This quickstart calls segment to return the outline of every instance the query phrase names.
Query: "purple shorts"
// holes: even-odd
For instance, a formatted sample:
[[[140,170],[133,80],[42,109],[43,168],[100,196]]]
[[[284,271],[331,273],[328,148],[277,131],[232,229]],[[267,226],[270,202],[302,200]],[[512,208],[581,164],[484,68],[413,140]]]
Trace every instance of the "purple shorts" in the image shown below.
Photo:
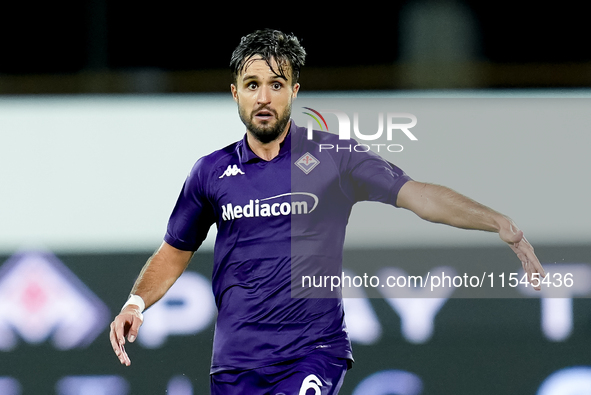
[[[348,360],[334,357],[320,352],[316,352],[305,357],[265,367],[242,371],[230,371],[217,373],[210,376],[211,386],[211,395],[337,395],[341,387],[349,364]]]

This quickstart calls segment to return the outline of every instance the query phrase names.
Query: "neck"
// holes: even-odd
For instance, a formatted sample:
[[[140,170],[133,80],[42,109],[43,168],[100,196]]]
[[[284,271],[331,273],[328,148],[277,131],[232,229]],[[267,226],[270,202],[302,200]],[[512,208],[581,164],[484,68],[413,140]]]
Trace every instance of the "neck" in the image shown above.
[[[279,153],[281,146],[287,135],[290,127],[291,120],[286,126],[283,132],[274,140],[268,143],[263,143],[257,139],[247,130],[247,141],[252,151],[260,158],[266,161],[269,161],[275,158]]]

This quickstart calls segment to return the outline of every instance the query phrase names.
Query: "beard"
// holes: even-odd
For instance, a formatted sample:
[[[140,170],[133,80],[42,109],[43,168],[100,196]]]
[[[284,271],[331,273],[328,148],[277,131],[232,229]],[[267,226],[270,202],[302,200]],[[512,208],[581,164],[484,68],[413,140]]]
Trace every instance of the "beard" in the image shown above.
[[[241,120],[247,128],[257,140],[264,144],[270,143],[278,138],[282,134],[290,120],[291,114],[291,105],[288,106],[280,118],[275,110],[267,110],[273,114],[275,119],[272,118],[260,125],[256,126],[253,120],[254,114],[264,108],[260,108],[248,114],[246,110],[242,108],[238,103],[239,111],[239,115]]]

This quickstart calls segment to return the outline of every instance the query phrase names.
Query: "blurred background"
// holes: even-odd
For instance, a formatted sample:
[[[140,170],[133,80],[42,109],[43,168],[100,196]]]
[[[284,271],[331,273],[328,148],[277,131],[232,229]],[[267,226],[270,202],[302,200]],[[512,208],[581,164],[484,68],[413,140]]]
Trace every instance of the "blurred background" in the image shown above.
[[[510,216],[524,229],[545,267],[589,276],[591,260],[591,228],[588,204],[589,178],[591,52],[585,12],[572,1],[546,7],[518,1],[405,1],[386,4],[204,4],[172,1],[155,5],[103,0],[4,3],[0,7],[0,395],[56,394],[60,395],[207,394],[215,310],[210,289],[214,228],[188,269],[163,300],[146,312],[146,322],[137,343],[128,347],[133,363],[130,369],[120,366],[108,342],[108,324],[123,304],[141,267],[161,242],[169,216],[188,171],[199,157],[241,138],[244,131],[230,93],[229,57],[242,36],[265,26],[296,34],[308,53],[301,77],[301,101],[340,98],[347,100],[386,99],[398,111],[417,115],[416,142],[401,139],[403,153],[382,153],[416,179],[447,185]],[[587,298],[589,281],[581,281],[561,299],[510,294],[503,299],[421,299],[369,298],[362,293],[344,303],[356,361],[341,390],[342,395],[517,394],[546,395],[591,395],[591,304]],[[408,213],[367,203],[355,208],[348,231],[344,265],[351,275],[373,275],[387,268],[455,267],[459,273],[471,265],[480,273],[519,272],[515,256],[495,235],[458,230],[425,223]],[[304,125],[299,103],[295,101],[293,117]]]
[[[301,77],[306,90],[322,90],[490,88],[587,88],[591,82],[591,50],[587,44],[586,15],[574,2],[562,2],[560,6],[534,7],[528,2],[502,0],[495,2],[448,0],[394,2],[384,6],[373,3],[338,7],[317,3],[294,6],[278,5],[247,10],[220,4],[203,4],[172,1],[151,6],[139,6],[136,2],[100,0],[55,2],[4,2],[0,9],[2,46],[0,69],[0,94],[154,93],[228,92],[228,61],[240,38],[258,28],[271,27],[297,34],[308,53],[306,72]]]

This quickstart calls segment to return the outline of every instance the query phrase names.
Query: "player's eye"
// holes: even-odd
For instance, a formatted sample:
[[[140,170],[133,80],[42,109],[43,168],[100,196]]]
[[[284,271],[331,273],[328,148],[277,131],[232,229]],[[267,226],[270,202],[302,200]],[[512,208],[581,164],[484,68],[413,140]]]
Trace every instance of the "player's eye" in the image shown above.
[[[282,85],[282,84],[278,82],[274,82],[276,83],[272,83],[274,84],[272,85],[274,89],[278,90],[281,89]]]
[[[250,82],[249,84],[248,82],[247,88],[250,89],[254,89],[258,86],[256,82]]]

